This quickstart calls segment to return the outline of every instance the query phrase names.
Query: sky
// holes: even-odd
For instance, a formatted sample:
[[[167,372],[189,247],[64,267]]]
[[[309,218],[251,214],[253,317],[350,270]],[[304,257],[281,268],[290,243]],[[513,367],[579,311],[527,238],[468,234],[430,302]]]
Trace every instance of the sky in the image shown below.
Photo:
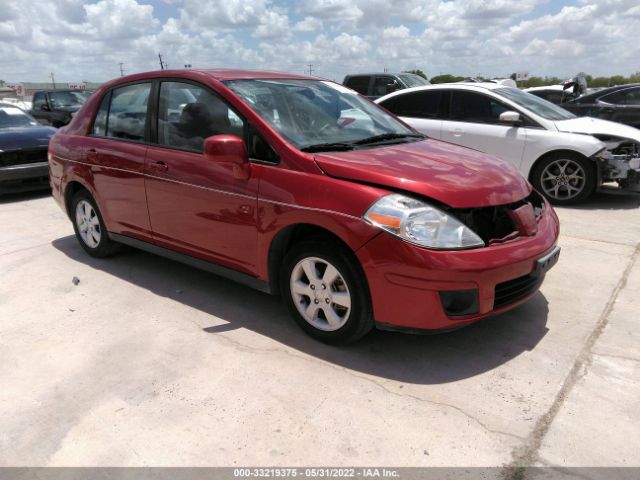
[[[307,0],[292,1],[274,0],[0,0],[0,78],[6,82],[47,81],[50,72],[61,82],[105,81],[120,75],[120,62],[126,74],[159,69],[158,52],[170,68],[184,68],[187,63],[194,68],[254,68],[311,74],[339,81],[348,73],[421,69],[430,77],[444,73],[469,76],[503,77],[517,71],[528,71],[530,75],[569,77],[582,70],[594,76],[627,75],[640,70],[640,2],[636,0],[585,0],[563,1],[541,0]]]

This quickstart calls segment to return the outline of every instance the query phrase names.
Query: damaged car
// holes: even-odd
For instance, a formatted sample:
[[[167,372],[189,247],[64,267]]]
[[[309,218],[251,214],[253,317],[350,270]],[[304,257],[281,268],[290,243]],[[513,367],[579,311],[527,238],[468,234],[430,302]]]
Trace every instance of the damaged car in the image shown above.
[[[309,334],[326,343],[348,343],[356,340],[374,328],[398,330],[452,330],[511,309],[532,297],[559,256],[559,221],[553,209],[510,164],[486,154],[425,137],[354,91],[336,83],[293,74],[234,70],[188,70],[150,72],[117,79],[100,87],[68,125],[53,136],[49,149],[53,196],[72,222],[79,245],[92,257],[106,257],[123,244],[151,251],[282,297],[295,321]]]
[[[444,84],[413,88],[396,92],[375,101],[421,132],[433,138],[476,149],[496,156],[514,164],[544,196],[556,204],[570,204],[585,201],[594,191],[610,189],[640,194],[640,131],[630,126],[590,117],[579,117],[559,106],[518,89],[490,83]]]

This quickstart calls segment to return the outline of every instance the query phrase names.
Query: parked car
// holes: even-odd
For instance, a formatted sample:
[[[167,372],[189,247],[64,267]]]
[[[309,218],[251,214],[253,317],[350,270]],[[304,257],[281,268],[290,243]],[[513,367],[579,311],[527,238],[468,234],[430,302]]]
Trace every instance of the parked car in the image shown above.
[[[54,128],[41,126],[28,114],[14,105],[0,102],[0,194],[47,188],[49,187],[48,179],[47,148],[50,139],[56,131]]]
[[[41,123],[46,125],[50,125],[57,128],[66,125],[85,102],[90,94],[81,90],[52,90],[48,91],[36,91],[33,96],[31,115]]]
[[[554,203],[561,204],[577,203],[586,199],[606,182],[618,182],[613,188],[640,193],[640,130],[624,125],[593,118],[580,118],[560,107],[523,91],[490,83],[477,84],[444,84],[415,88],[393,93],[375,101],[385,108],[399,116],[410,125],[433,138],[476,149],[496,156],[512,163],[533,183],[534,187]]]
[[[269,293],[281,293],[294,319],[309,334],[325,342],[342,343],[356,340],[373,328],[447,330],[511,309],[535,294],[546,272],[558,258],[558,220],[552,208],[510,164],[479,152],[426,138],[379,107],[342,85],[299,75],[229,70],[165,70],[119,78],[101,87],[63,130],[54,135],[49,150],[53,196],[72,221],[79,244],[91,256],[102,257],[113,253],[118,244],[127,244],[202,268]],[[358,110],[360,119],[344,124]]]
[[[628,84],[602,89],[592,93],[589,93],[578,98],[563,104],[563,107],[579,116],[595,117],[625,124],[636,128],[640,128],[640,84]]]
[[[395,74],[385,73],[366,73],[362,74],[352,74],[345,76],[342,84],[372,99],[375,99],[397,90],[431,84],[426,79],[418,75],[410,73],[399,73]]]

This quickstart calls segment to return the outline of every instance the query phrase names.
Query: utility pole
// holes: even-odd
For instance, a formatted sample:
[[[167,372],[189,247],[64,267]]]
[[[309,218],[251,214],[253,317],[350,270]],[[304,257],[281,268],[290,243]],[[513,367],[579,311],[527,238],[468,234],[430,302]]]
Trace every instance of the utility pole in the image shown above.
[[[123,64],[124,64],[123,62],[119,62],[120,71],[121,77],[124,76]]]
[[[166,67],[166,65],[163,61],[162,56],[159,52],[158,56],[160,64],[161,71],[162,69],[163,71]]]
[[[308,64],[309,70],[309,76],[312,76],[313,72],[313,64]]]
[[[52,72],[51,71],[49,77],[52,81],[53,89],[55,89],[57,88],[55,82],[54,73]]]

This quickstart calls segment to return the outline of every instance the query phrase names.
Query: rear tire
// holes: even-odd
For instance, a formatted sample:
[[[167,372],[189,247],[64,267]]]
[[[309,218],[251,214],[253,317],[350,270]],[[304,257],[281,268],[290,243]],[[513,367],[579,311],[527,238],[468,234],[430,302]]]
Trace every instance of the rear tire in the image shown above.
[[[114,242],[110,239],[102,217],[95,201],[88,191],[84,190],[79,190],[73,197],[71,203],[71,217],[76,237],[82,248],[90,255],[97,258],[107,257],[115,253],[120,248],[120,244]]]
[[[558,205],[567,205],[580,203],[586,200],[595,190],[597,179],[596,167],[594,162],[578,154],[569,152],[565,153],[561,152],[549,155],[538,162],[532,172],[531,179],[534,187],[552,203]]]
[[[307,241],[296,245],[288,252],[283,263],[280,278],[283,298],[291,314],[300,327],[311,336],[325,343],[338,345],[352,343],[366,335],[374,326],[373,316],[369,292],[365,277],[357,260],[353,254],[340,245],[329,242]]]

